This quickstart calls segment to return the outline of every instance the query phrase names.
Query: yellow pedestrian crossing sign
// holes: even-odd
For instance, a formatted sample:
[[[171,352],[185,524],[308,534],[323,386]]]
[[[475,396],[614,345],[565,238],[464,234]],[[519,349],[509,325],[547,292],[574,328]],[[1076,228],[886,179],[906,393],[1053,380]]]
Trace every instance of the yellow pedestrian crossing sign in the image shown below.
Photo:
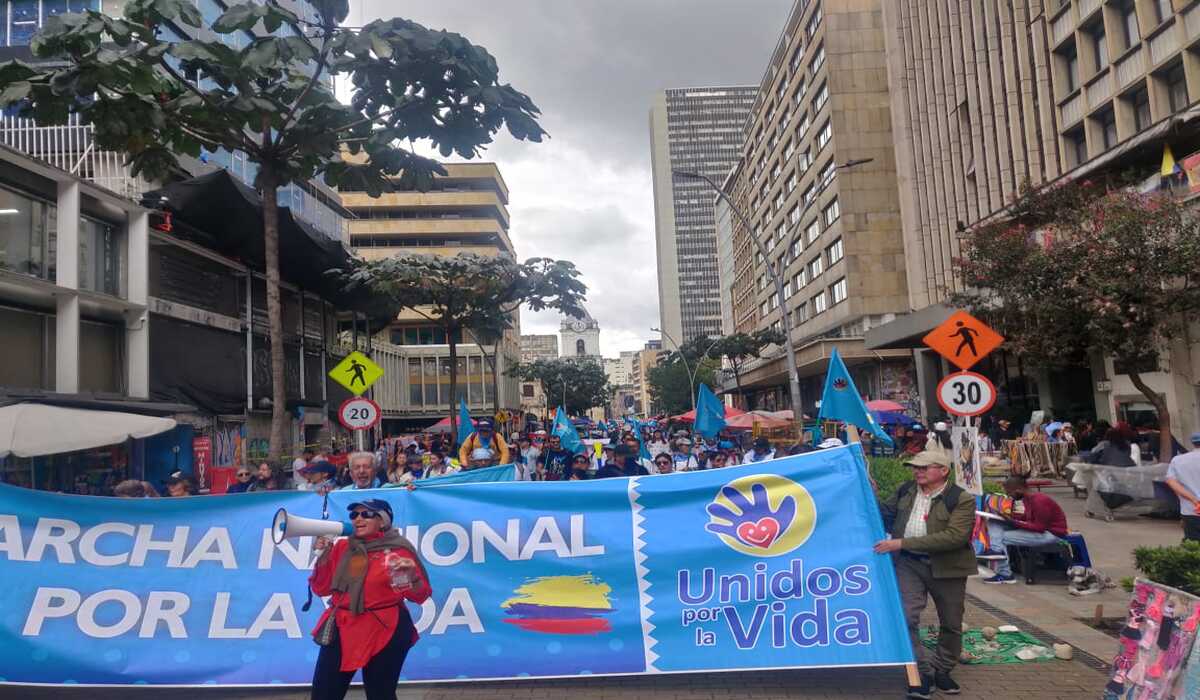
[[[364,354],[355,350],[348,355],[330,371],[329,376],[356,396],[362,394],[374,384],[384,374],[384,370]]]

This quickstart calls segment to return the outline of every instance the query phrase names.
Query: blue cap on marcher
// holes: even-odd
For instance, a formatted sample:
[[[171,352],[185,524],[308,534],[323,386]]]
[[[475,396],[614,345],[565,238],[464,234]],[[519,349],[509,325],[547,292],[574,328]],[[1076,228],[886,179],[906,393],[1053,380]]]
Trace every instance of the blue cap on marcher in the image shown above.
[[[1190,440],[1193,445],[1200,445],[1200,432],[1195,432],[1191,434]]]
[[[384,524],[385,529],[393,523],[394,518],[392,509],[389,503],[381,499],[364,499],[364,500],[352,503],[347,506],[348,511],[353,511],[356,507],[365,509],[376,513],[385,514],[387,518]]]

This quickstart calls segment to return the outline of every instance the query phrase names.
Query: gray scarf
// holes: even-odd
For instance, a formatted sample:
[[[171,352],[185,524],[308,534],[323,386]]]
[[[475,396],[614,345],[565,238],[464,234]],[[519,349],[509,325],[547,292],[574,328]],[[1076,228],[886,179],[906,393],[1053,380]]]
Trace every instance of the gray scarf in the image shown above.
[[[424,569],[419,560],[415,559],[417,549],[397,531],[393,529],[385,532],[382,537],[366,541],[354,536],[349,537],[347,549],[337,564],[332,581],[332,589],[346,594],[349,598],[349,611],[355,614],[360,614],[365,611],[363,587],[368,567],[368,554],[372,552],[389,549],[405,548],[412,552],[420,573],[424,575]]]

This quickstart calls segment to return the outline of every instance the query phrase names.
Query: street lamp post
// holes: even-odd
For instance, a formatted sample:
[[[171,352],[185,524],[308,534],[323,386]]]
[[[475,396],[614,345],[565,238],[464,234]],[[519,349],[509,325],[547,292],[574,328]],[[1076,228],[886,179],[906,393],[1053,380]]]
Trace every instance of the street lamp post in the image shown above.
[[[764,244],[753,228],[748,219],[727,194],[714,180],[704,174],[689,171],[673,170],[674,175],[687,179],[700,180],[706,183],[729,208],[737,218],[755,244],[759,253],[762,257],[774,286],[781,315],[781,323],[785,340],[785,349],[787,358],[791,401],[795,418],[802,438],[803,414],[796,356],[791,330],[791,319],[787,309],[781,270],[776,270],[776,264],[772,262]],[[872,162],[874,158],[864,158],[847,161],[834,169],[844,169]]]

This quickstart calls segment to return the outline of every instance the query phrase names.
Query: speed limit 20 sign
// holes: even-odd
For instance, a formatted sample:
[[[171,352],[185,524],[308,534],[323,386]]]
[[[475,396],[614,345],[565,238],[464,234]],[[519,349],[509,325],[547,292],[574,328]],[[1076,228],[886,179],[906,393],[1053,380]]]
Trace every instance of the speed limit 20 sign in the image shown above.
[[[341,424],[349,430],[366,430],[375,426],[381,418],[381,409],[373,400],[361,397],[355,397],[346,400],[341,405],[338,413]]]
[[[972,372],[961,372],[945,376],[937,387],[937,397],[940,405],[949,413],[953,415],[968,417],[981,415],[991,409],[996,400],[996,390],[992,382],[982,375]]]

